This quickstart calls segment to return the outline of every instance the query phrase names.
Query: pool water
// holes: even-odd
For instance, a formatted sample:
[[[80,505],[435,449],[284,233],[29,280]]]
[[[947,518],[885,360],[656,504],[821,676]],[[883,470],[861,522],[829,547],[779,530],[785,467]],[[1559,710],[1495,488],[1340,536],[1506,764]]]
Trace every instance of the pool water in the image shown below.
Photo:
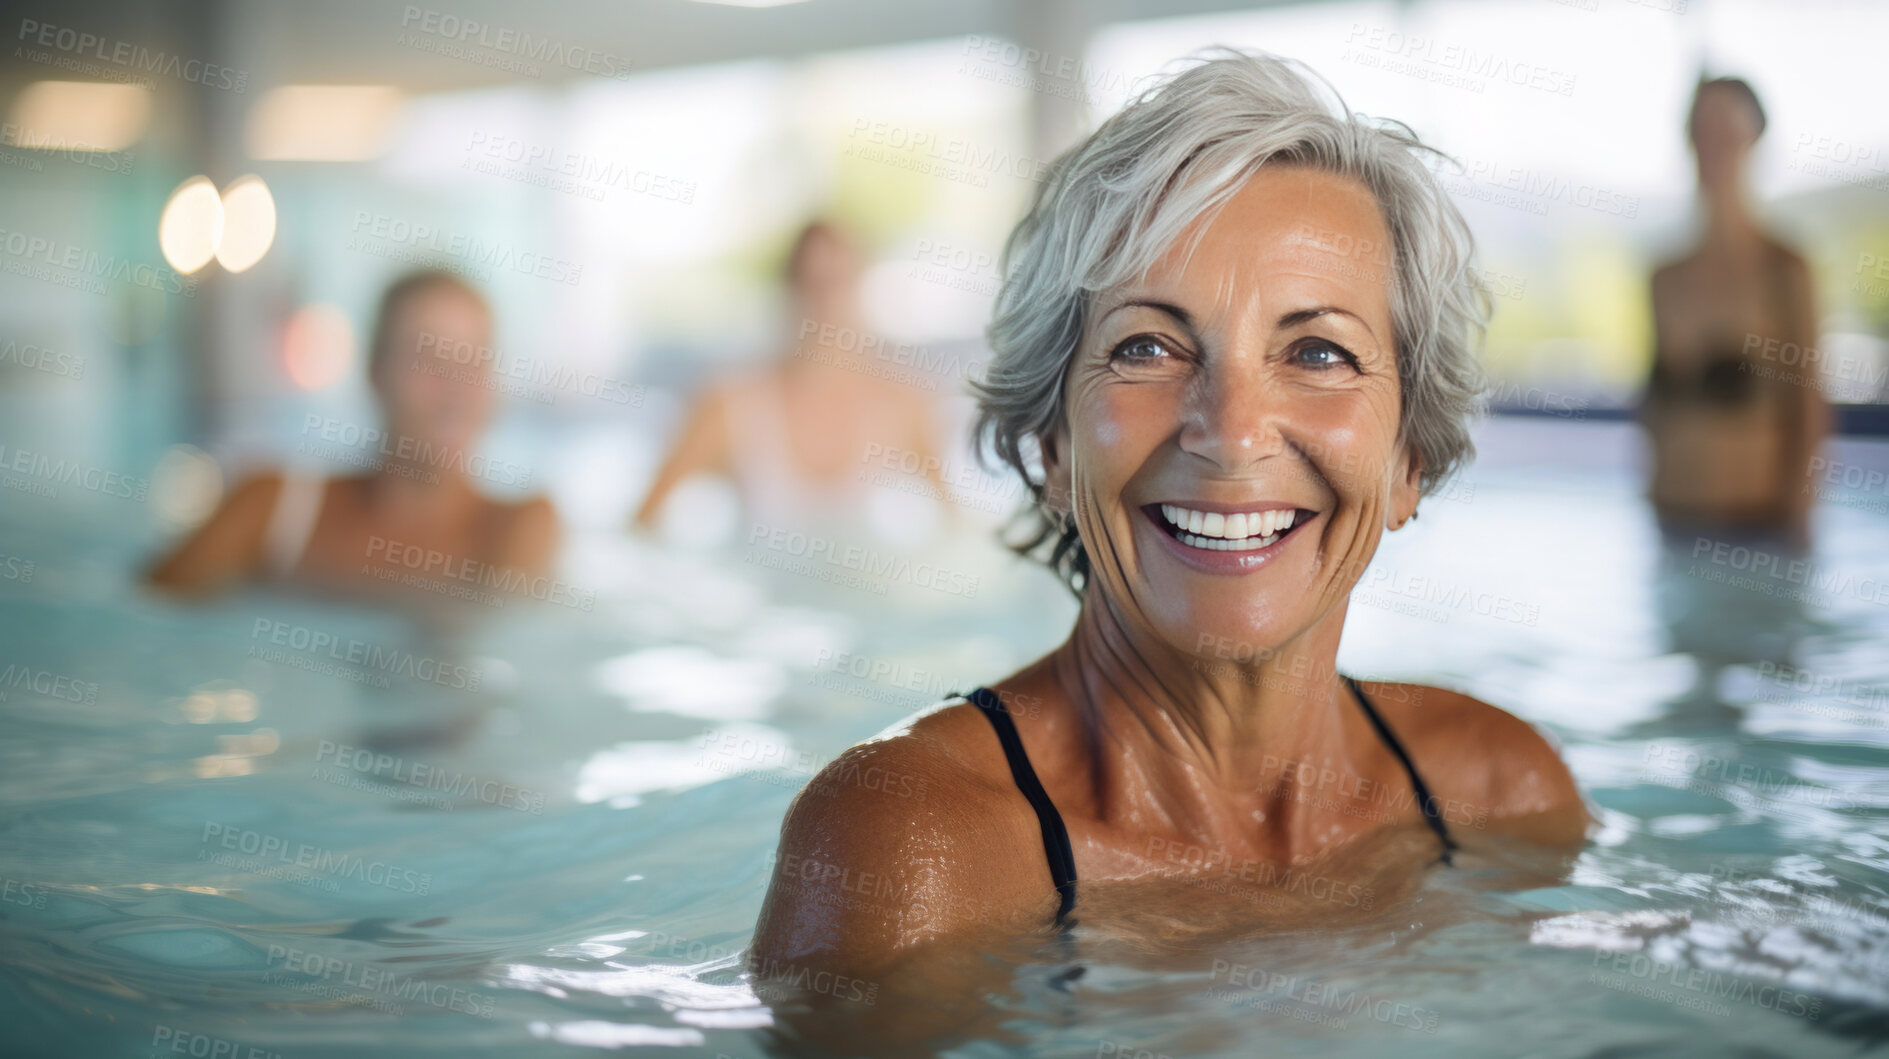
[[[93,519],[63,526],[7,522],[5,552],[34,560],[31,578],[0,577],[0,1032],[7,1055],[547,1055],[629,1047],[737,1057],[780,1052],[781,1021],[742,965],[788,801],[824,760],[948,692],[1001,677],[1062,640],[1074,608],[1053,580],[973,541],[933,558],[978,580],[974,596],[906,580],[864,588],[764,566],[736,542],[717,554],[667,554],[598,534],[578,537],[567,565],[589,606],[502,606],[451,627],[262,591],[185,609],[137,593],[130,572],[149,541]],[[1863,504],[1827,498],[1807,561],[1690,536],[1662,542],[1621,458],[1547,471],[1525,454],[1601,438],[1604,427],[1497,422],[1481,442],[1491,457],[1385,546],[1356,594],[1341,662],[1352,674],[1457,687],[1541,723],[1560,743],[1600,822],[1565,876],[1545,876],[1516,849],[1468,857],[1367,922],[1205,945],[1183,958],[1142,959],[1091,938],[1000,970],[986,1016],[937,1047],[956,1055],[1146,1056],[1367,1053],[1414,1055],[1858,1054],[1889,1037],[1889,518]]]

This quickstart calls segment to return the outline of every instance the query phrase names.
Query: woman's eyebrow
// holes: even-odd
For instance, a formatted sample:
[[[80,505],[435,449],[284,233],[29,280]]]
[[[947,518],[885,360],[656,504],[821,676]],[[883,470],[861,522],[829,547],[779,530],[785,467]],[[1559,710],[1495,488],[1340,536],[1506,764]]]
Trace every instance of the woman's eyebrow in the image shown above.
[[[1328,314],[1339,314],[1350,317],[1362,325],[1375,338],[1375,331],[1361,316],[1346,309],[1336,306],[1319,306],[1285,313],[1277,320],[1277,329],[1284,330],[1296,327],[1320,316]]]
[[[1186,310],[1174,304],[1152,299],[1133,298],[1124,301],[1110,309],[1101,319],[1105,320],[1115,313],[1131,307],[1144,307],[1163,312],[1173,317],[1191,332],[1195,329],[1193,318]]]

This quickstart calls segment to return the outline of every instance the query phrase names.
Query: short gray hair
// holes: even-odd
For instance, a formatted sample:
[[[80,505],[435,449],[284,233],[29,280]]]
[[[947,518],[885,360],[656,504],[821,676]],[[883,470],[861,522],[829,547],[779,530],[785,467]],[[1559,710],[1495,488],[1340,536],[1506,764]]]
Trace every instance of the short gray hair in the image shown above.
[[[1052,434],[1065,415],[1061,391],[1092,297],[1144,273],[1196,219],[1218,210],[1261,165],[1272,160],[1357,178],[1374,193],[1391,236],[1394,277],[1391,304],[1401,396],[1399,435],[1423,459],[1422,490],[1427,496],[1474,455],[1468,429],[1485,385],[1478,354],[1491,309],[1488,294],[1472,264],[1475,246],[1467,224],[1420,156],[1444,157],[1401,122],[1352,113],[1329,83],[1298,61],[1218,47],[1200,62],[1144,90],[1084,140],[1059,157],[1004,247],[1001,286],[987,337],[994,355],[984,379],[970,383],[979,405],[974,430],[981,461],[987,437],[1000,460],[1024,477],[1034,502],[1020,514],[1033,521],[1029,536],[1011,546],[1025,556],[1052,542],[1046,561],[1079,597],[1088,576],[1088,559],[1073,520],[1053,517],[1041,482],[1031,477],[1024,445]],[[1330,104],[1318,95],[1317,84],[1331,92]]]

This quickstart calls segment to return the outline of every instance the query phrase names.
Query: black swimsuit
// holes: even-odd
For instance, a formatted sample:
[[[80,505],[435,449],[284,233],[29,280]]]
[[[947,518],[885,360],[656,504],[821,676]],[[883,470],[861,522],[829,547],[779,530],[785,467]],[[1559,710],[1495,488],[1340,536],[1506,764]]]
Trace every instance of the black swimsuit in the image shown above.
[[[966,696],[988,719],[996,731],[1016,785],[1038,816],[1052,878],[1060,899],[1056,919],[1061,925],[1074,906],[1076,895],[1076,873],[1072,848],[1064,822],[1034,772],[1009,712],[995,693],[981,686]],[[1456,849],[1432,795],[1402,744],[1366,697],[1355,679],[1343,678],[1374,728],[1406,770],[1426,821],[1443,843],[1441,862],[1450,865],[1452,851]]]

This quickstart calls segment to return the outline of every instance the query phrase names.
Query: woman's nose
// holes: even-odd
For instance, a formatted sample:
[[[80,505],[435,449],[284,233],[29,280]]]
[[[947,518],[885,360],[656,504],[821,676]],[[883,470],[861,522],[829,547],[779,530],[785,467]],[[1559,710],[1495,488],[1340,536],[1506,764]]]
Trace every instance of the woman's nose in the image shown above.
[[[1183,450],[1210,461],[1225,471],[1239,471],[1284,450],[1283,426],[1288,409],[1284,396],[1257,364],[1234,362],[1203,371],[1192,388],[1184,412],[1180,443]]]

